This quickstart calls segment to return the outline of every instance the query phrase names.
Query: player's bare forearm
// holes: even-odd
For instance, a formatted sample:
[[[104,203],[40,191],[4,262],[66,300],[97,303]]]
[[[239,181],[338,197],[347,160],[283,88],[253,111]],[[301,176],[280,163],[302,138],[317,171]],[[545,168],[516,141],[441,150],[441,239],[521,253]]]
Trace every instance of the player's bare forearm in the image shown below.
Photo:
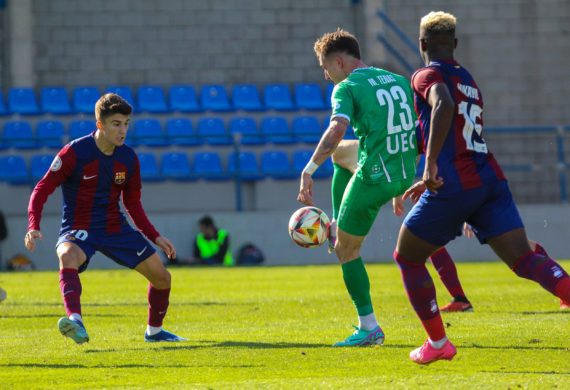
[[[348,120],[342,117],[336,117],[332,119],[328,128],[323,135],[311,159],[315,164],[320,165],[333,154],[341,140],[343,139],[349,124]]]
[[[446,85],[442,83],[437,83],[430,90],[428,98],[429,103],[432,108],[430,127],[430,135],[426,151],[426,161],[432,162],[436,162],[449,132],[455,108],[455,104]]]

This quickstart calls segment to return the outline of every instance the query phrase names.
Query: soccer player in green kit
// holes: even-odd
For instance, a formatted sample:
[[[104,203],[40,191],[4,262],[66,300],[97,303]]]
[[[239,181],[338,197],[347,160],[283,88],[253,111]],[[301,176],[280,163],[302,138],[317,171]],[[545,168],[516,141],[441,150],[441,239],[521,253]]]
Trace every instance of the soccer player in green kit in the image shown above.
[[[358,41],[353,35],[343,30],[324,34],[314,43],[314,51],[327,79],[336,83],[332,95],[332,111],[330,125],[323,135],[310,161],[302,172],[298,200],[303,204],[312,205],[313,180],[311,176],[322,163],[333,154],[351,124],[359,141],[358,166],[354,174],[336,165],[333,177],[333,191],[345,188],[338,213],[334,216],[338,223],[335,251],[340,262],[346,287],[358,312],[359,324],[353,334],[334,346],[359,346],[383,343],[385,336],[375,316],[370,295],[370,282],[360,252],[362,242],[370,230],[381,206],[405,191],[412,183],[415,175],[417,154],[415,130],[416,117],[413,108],[413,99],[409,81],[404,77],[385,70],[367,66],[361,59]]]

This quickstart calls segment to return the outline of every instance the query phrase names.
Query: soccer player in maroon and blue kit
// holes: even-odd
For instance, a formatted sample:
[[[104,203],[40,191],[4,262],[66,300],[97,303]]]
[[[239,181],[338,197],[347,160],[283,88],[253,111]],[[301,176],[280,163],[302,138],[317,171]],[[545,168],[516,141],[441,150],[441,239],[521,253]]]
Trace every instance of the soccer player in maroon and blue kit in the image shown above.
[[[25,238],[25,246],[32,252],[35,248],[37,239],[42,239],[40,224],[43,207],[48,197],[59,185],[63,189],[63,215],[60,235],[56,245],[60,271],[60,288],[67,316],[60,319],[58,325],[60,332],[80,344],[90,341],[82,320],[80,298],[82,290],[79,274],[86,269],[93,254],[99,251],[119,264],[136,270],[150,281],[148,292],[148,324],[144,339],[148,342],[169,341],[173,342],[186,340],[161,328],[168,307],[171,284],[171,276],[162,263],[151,242],[161,248],[170,259],[176,256],[175,246],[165,237],[161,236],[148,219],[141,204],[141,182],[139,162],[136,154],[125,142],[132,108],[124,99],[115,94],[105,94],[95,104],[96,130],[91,134],[73,141],[62,148],[53,161],[48,172],[36,185],[31,195],[28,210],[29,225]],[[132,228],[120,210],[119,201],[121,195],[124,207],[135,224],[147,238]]]
[[[445,12],[433,12],[421,18],[419,39],[421,53],[426,65],[413,75],[412,84],[426,157],[423,179],[405,192],[404,198],[410,197],[417,202],[403,222],[399,235],[394,257],[400,268],[405,288],[411,303],[427,333],[428,339],[422,346],[410,352],[410,358],[416,363],[427,364],[440,359],[452,360],[457,350],[447,338],[437,304],[434,284],[425,266],[426,258],[460,234],[464,222],[469,223],[480,242],[489,244],[494,251],[518,276],[535,281],[548,291],[566,301],[570,301],[570,278],[561,266],[541,251],[534,252],[530,247],[523,224],[502,171],[494,157],[488,150],[481,133],[483,126],[482,116],[483,102],[481,92],[469,72],[454,60],[456,17]]]

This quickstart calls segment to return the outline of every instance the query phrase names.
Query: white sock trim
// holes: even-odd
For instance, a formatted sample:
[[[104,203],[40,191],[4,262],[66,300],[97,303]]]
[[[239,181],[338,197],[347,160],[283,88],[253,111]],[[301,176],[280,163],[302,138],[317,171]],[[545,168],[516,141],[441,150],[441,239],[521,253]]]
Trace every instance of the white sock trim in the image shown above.
[[[158,333],[162,330],[162,327],[155,327],[148,325],[147,326],[146,333],[151,336],[152,336]]]
[[[436,349],[442,349],[448,339],[449,338],[445,337],[440,340],[434,341],[430,339],[428,339],[430,345]]]
[[[374,329],[375,328],[379,325],[376,318],[374,313],[364,316],[359,316],[359,328],[365,330],[369,331]]]
[[[82,316],[80,314],[76,313],[73,313],[69,315],[69,319],[73,321],[79,321],[83,323]]]

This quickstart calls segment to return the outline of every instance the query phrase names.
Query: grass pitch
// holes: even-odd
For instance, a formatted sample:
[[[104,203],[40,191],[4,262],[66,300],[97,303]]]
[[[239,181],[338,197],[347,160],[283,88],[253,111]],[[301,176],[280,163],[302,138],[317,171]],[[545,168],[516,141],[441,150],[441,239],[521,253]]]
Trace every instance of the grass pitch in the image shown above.
[[[448,335],[458,348],[458,354],[452,362],[437,362],[429,366],[418,366],[408,360],[408,352],[424,341],[425,335],[406,297],[397,267],[393,264],[368,265],[375,309],[386,335],[385,346],[360,348],[332,348],[331,344],[350,335],[357,316],[343,284],[339,265],[317,266],[250,268],[173,268],[173,290],[165,328],[190,339],[183,343],[143,343],[146,318],[146,282],[136,272],[125,270],[102,271],[90,270],[82,275],[84,320],[92,341],[80,347],[58,333],[56,322],[63,313],[56,272],[0,274],[0,286],[8,291],[8,299],[0,305],[0,389],[56,388],[60,389],[113,388],[360,388],[548,388],[570,388],[570,311],[559,311],[558,300],[533,283],[517,278],[501,263],[463,264],[457,266],[465,289],[475,308],[475,313],[444,314]],[[450,299],[431,268],[437,284],[440,305]],[[570,261],[562,263],[569,270]]]

